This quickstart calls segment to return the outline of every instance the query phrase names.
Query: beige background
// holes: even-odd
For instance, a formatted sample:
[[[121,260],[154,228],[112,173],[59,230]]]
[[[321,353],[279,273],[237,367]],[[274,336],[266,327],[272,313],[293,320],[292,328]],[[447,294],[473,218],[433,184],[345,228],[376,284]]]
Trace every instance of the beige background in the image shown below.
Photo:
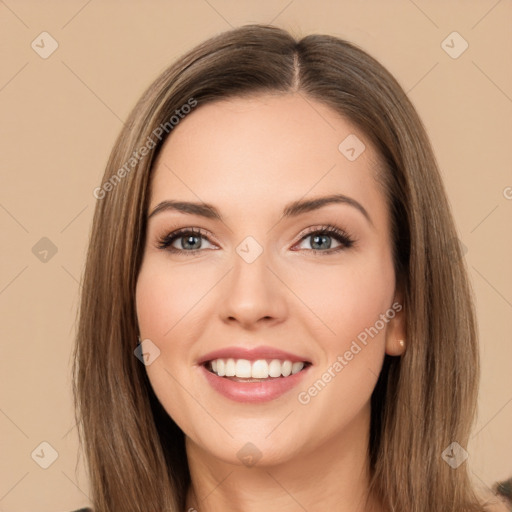
[[[0,283],[1,336],[2,340],[0,414],[1,444],[0,511],[68,511],[88,503],[88,485],[74,427],[70,387],[70,360],[80,280],[95,201],[91,192],[99,184],[108,155],[121,124],[145,87],[174,59],[208,36],[248,22],[270,22],[303,35],[314,32],[333,34],[355,42],[380,60],[398,79],[418,109],[432,140],[453,208],[475,292],[482,341],[483,371],[478,421],[468,451],[473,477],[483,485],[512,476],[512,343],[512,229],[512,65],[511,0],[453,1],[314,1],[293,0],[237,2],[233,0],[151,1],[0,1],[0,86],[2,185],[0,192],[0,221],[3,243]],[[470,44],[456,60],[447,54],[441,43],[455,30]],[[45,60],[30,45],[45,30],[58,42],[58,49]],[[46,236],[59,250],[44,263],[37,258],[31,248]],[[49,461],[49,448],[35,449],[46,440],[59,455],[47,470],[34,462]],[[462,48],[463,41],[447,39],[454,52]]]

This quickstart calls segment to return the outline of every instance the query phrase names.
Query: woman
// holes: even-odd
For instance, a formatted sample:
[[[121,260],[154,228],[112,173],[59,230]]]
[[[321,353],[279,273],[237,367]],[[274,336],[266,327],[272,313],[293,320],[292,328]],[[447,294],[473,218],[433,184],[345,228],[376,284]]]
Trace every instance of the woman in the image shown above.
[[[449,206],[428,138],[416,111],[394,78],[375,60],[356,46],[332,36],[311,35],[299,40],[274,27],[253,25],[226,32],[199,45],[158,77],[134,108],[112,151],[102,183],[93,193],[98,198],[85,271],[75,358],[75,399],[89,469],[94,511],[276,510],[399,511],[484,511],[468,478],[466,446],[475,411],[479,367],[475,322],[469,284]]]

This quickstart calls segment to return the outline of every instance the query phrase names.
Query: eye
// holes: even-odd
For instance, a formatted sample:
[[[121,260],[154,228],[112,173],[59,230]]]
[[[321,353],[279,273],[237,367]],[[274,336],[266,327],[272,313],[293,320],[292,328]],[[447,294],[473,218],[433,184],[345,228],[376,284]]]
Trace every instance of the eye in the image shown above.
[[[343,230],[331,225],[326,225],[319,228],[311,228],[302,238],[299,246],[299,250],[308,250],[317,253],[332,254],[353,246],[355,241]],[[209,249],[213,249],[214,246],[206,234],[199,229],[195,228],[183,228],[172,232],[160,238],[157,243],[157,247],[174,253],[191,255],[196,253],[203,249],[208,249],[208,247],[204,247],[204,242],[210,245]],[[303,247],[304,243],[309,241],[309,247]],[[337,245],[333,247],[333,239]]]
[[[301,249],[311,250],[316,253],[326,253],[331,254],[352,247],[355,241],[343,230],[331,225],[326,225],[319,228],[311,228],[310,230],[301,240],[302,246],[306,241],[310,247],[298,247]],[[333,238],[338,245],[333,247]]]
[[[172,232],[159,239],[157,245],[159,249],[165,249],[171,252],[182,253],[194,253],[202,249],[206,249],[203,246],[205,240],[208,244],[212,244],[201,230],[194,228],[184,228]]]

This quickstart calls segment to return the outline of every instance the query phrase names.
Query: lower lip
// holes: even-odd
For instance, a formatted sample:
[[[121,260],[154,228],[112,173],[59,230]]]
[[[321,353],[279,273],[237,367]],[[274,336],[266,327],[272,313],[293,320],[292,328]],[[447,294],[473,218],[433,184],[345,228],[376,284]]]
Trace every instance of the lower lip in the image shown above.
[[[203,365],[202,370],[209,384],[218,392],[227,398],[237,402],[252,403],[258,403],[270,401],[276,399],[296,386],[302,379],[309,369],[309,365],[298,373],[285,377],[270,379],[266,381],[256,382],[237,382],[224,377],[220,377],[210,371]]]

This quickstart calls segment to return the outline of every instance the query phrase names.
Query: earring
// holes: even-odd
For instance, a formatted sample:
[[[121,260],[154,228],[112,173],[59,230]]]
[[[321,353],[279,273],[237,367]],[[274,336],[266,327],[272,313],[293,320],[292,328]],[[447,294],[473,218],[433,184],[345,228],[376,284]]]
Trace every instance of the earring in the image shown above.
[[[398,340],[399,345],[403,348],[405,348],[405,342],[402,338],[402,340]]]

